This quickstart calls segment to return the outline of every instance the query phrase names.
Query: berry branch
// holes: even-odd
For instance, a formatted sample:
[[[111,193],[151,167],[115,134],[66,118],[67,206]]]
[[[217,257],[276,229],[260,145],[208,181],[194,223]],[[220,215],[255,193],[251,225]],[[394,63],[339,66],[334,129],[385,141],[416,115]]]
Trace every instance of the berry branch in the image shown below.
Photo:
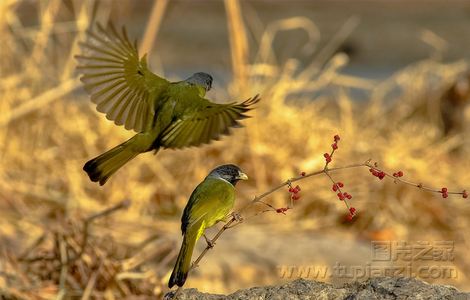
[[[254,216],[267,212],[273,212],[285,214],[288,210],[293,209],[296,201],[300,199],[300,194],[301,189],[299,185],[293,187],[293,183],[315,176],[326,175],[332,183],[332,191],[336,193],[338,199],[344,202],[348,212],[348,220],[352,220],[358,211],[348,203],[352,199],[352,195],[344,191],[345,184],[333,178],[332,173],[342,170],[354,168],[368,168],[371,175],[381,180],[387,177],[393,179],[396,184],[399,183],[411,186],[426,191],[441,194],[444,199],[451,195],[460,195],[464,198],[468,198],[468,193],[466,190],[460,191],[450,191],[445,187],[438,189],[427,187],[422,184],[409,181],[402,178],[404,175],[403,171],[398,171],[391,174],[381,169],[376,162],[372,164],[370,159],[362,163],[353,164],[339,167],[329,167],[335,153],[338,149],[340,139],[339,135],[335,135],[333,144],[331,146],[332,150],[328,153],[324,153],[325,164],[322,170],[317,171],[310,173],[301,172],[300,176],[289,179],[265,192],[260,195],[256,196],[248,203],[236,212],[231,213],[230,218],[225,224],[208,243],[206,247],[197,258],[190,267],[190,271],[198,266],[202,259],[210,249],[214,247],[215,243],[226,230],[242,223],[243,221],[242,214],[254,205],[259,203],[267,206],[267,209],[255,214]],[[290,203],[285,207],[277,208],[263,200],[263,199],[285,187],[287,187],[290,194]],[[179,287],[176,293],[180,291]]]

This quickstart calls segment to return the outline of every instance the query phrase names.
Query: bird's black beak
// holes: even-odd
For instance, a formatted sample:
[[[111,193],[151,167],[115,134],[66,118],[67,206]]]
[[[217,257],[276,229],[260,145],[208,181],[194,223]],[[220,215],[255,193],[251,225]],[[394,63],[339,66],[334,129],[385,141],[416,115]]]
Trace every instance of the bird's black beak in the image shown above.
[[[244,173],[243,172],[239,172],[238,177],[237,175],[237,179],[242,180],[248,180],[248,176]]]

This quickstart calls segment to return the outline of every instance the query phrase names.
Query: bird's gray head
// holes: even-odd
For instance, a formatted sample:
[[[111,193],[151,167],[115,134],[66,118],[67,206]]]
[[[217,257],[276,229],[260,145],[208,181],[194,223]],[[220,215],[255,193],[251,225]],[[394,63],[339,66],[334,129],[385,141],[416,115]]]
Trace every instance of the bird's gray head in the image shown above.
[[[221,178],[227,181],[233,185],[234,186],[240,180],[247,180],[248,176],[244,173],[241,170],[238,166],[231,164],[225,164],[227,165],[222,165],[217,167],[210,172],[208,176],[209,177]]]
[[[195,73],[190,77],[185,80],[185,82],[195,85],[198,85],[204,87],[207,92],[211,89],[213,80],[212,76],[206,73],[202,72],[197,72],[199,73]]]

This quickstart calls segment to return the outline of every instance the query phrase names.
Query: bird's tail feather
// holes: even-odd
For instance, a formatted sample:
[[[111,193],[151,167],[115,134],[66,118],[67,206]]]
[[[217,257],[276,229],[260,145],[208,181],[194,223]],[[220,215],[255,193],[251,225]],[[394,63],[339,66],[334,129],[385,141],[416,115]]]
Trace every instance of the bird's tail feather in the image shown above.
[[[129,161],[139,154],[139,152],[136,152],[131,149],[129,141],[127,141],[89,161],[84,165],[83,170],[86,171],[90,179],[94,182],[99,182],[100,185],[104,185],[111,175],[112,175],[120,168]]]
[[[184,236],[181,248],[176,261],[175,266],[172,273],[168,285],[171,289],[175,284],[180,287],[184,285],[189,271],[191,260],[192,255],[198,236],[196,232],[187,232]]]

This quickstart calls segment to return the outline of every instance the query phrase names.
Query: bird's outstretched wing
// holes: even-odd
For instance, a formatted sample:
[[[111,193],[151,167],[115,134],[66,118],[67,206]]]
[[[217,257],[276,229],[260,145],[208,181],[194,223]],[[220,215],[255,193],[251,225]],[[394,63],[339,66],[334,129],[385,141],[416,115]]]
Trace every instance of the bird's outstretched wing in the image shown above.
[[[201,145],[220,138],[221,135],[228,135],[230,127],[241,127],[239,120],[249,117],[243,114],[252,109],[252,105],[256,104],[260,99],[258,95],[256,96],[240,103],[222,104],[217,104],[203,98],[199,97],[193,100],[193,104],[190,112],[185,114],[174,122],[163,133],[160,141],[160,145],[165,148],[181,148]]]
[[[98,24],[96,30],[87,32],[87,38],[85,42],[80,43],[81,54],[76,56],[79,63],[77,69],[84,75],[80,78],[91,97],[92,102],[97,103],[97,110],[106,114],[106,117],[118,125],[124,125],[126,129],[132,129],[138,132],[143,131],[152,121],[154,114],[154,99],[148,99],[153,91],[164,88],[169,82],[151,72],[147,67],[145,54],[140,60],[136,44],[129,41],[126,31],[123,26],[122,32],[118,32],[111,23],[105,28]]]

